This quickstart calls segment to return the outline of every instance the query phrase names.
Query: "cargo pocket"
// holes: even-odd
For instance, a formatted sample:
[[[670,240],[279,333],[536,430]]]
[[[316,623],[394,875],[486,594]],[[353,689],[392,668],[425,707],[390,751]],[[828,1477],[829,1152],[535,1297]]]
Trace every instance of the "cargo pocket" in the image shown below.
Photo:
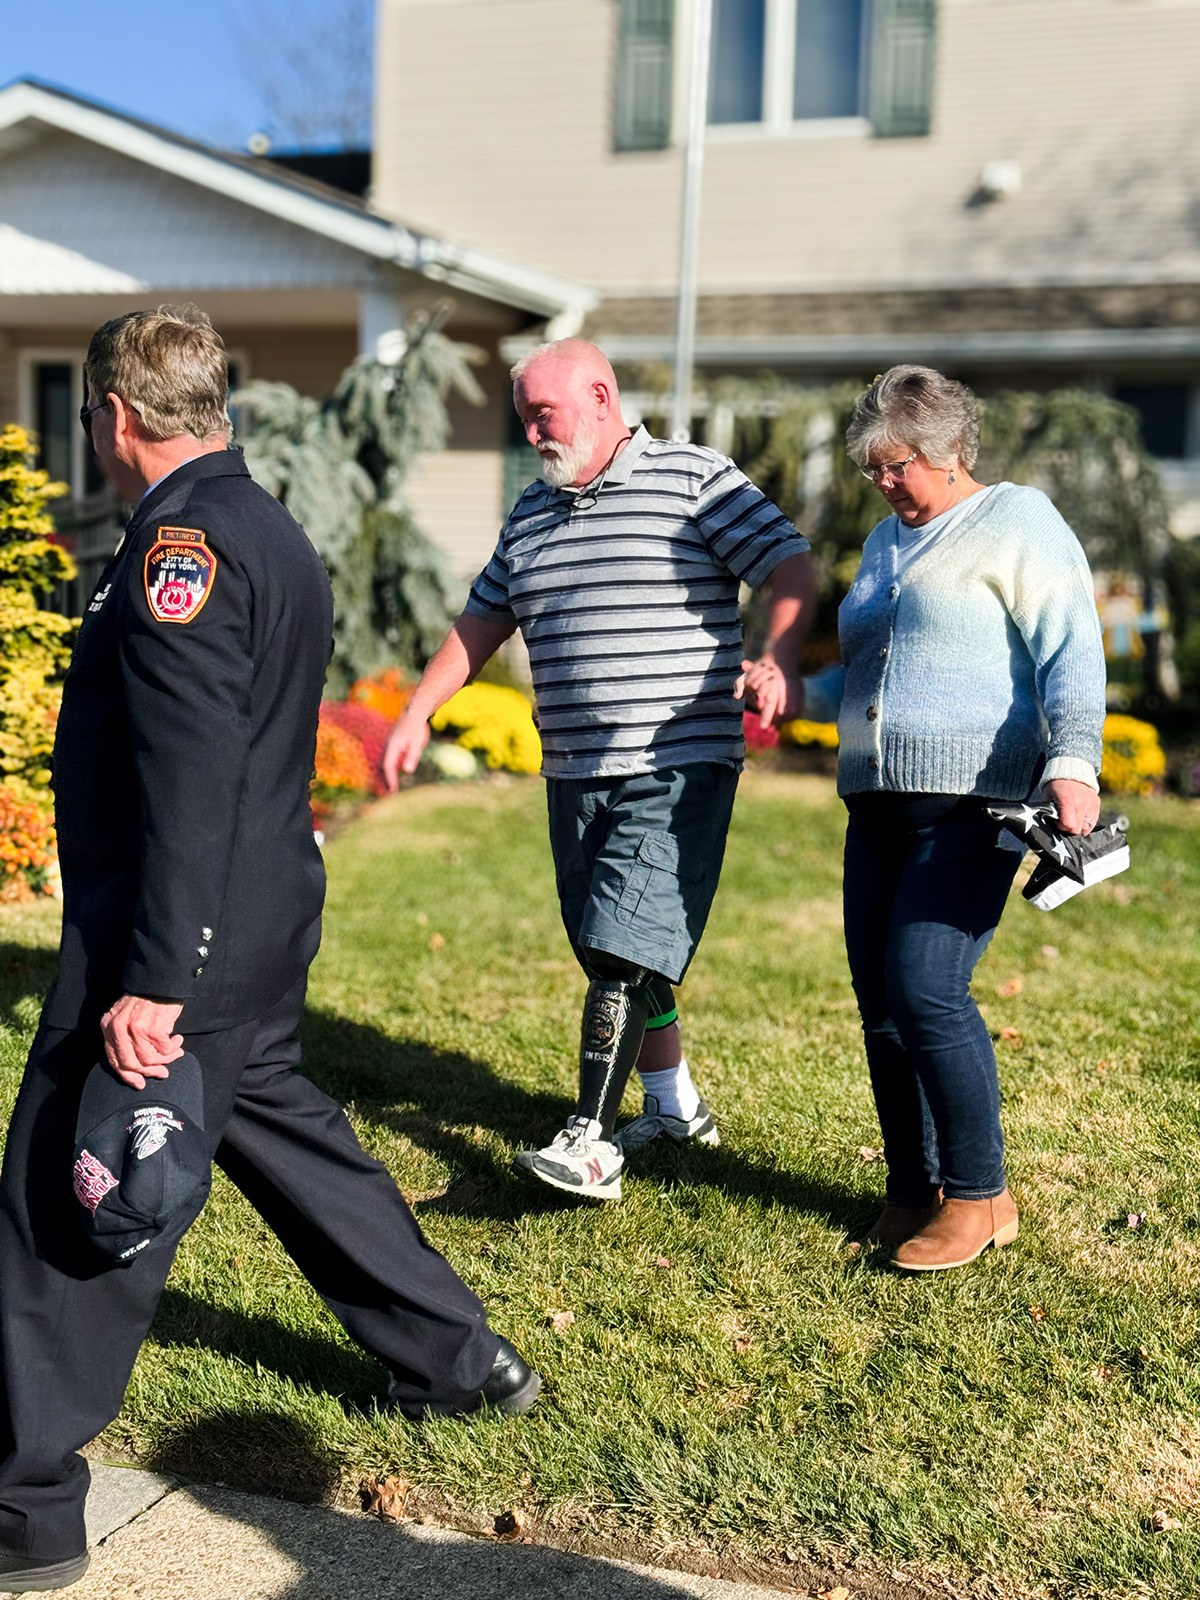
[[[647,832],[639,839],[634,861],[628,871],[615,914],[617,921],[628,924],[641,913],[647,923],[672,939],[677,938],[679,930],[686,922],[686,910],[680,886],[682,882],[693,882],[705,876],[705,864],[702,860],[682,858],[676,836],[666,832]]]

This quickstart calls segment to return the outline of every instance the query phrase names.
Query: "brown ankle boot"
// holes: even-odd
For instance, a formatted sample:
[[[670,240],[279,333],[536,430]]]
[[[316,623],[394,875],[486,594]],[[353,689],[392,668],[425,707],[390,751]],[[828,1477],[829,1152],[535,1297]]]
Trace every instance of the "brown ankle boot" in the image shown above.
[[[882,1212],[861,1242],[865,1246],[884,1246],[892,1250],[909,1240],[929,1222],[936,1213],[941,1201],[940,1193],[928,1206],[920,1208],[905,1207],[887,1203]]]
[[[1017,1210],[1009,1192],[1006,1188],[998,1197],[980,1200],[946,1198],[928,1223],[893,1252],[892,1260],[895,1265],[909,1271],[937,1271],[962,1266],[979,1256],[989,1245],[1002,1246],[1016,1238],[1018,1230]]]

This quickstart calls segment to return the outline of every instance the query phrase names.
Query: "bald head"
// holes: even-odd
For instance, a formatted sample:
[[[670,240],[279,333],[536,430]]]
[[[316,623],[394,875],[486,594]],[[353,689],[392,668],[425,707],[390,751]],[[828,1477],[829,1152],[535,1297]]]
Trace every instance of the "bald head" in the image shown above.
[[[572,338],[536,347],[512,368],[514,403],[530,444],[540,453],[545,480],[555,487],[584,485],[596,478],[628,438],[630,434],[621,417],[618,388],[612,367],[602,351],[588,341]]]
[[[511,369],[511,376],[515,384],[536,368],[540,369],[545,365],[558,369],[585,385],[593,381],[605,382],[615,398],[617,391],[616,379],[609,361],[597,346],[581,338],[567,338],[541,345],[525,354]]]

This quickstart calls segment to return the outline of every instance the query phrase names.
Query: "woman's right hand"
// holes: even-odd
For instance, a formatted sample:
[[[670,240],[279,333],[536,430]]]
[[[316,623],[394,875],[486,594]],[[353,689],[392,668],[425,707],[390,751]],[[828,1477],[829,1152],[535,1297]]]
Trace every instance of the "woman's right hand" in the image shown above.
[[[755,701],[751,709],[759,711],[761,726],[765,729],[774,723],[788,720],[803,715],[804,701],[803,682],[799,675],[787,672],[769,657],[756,662],[743,661],[744,690]]]

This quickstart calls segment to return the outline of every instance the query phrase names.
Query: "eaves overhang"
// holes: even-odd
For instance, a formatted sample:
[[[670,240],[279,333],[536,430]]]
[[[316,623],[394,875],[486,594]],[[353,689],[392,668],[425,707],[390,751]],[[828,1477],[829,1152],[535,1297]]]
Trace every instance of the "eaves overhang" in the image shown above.
[[[695,344],[696,364],[756,367],[777,364],[849,368],[863,363],[887,366],[899,362],[973,362],[988,365],[1034,362],[1051,364],[1110,359],[1145,360],[1200,357],[1200,327],[1181,327],[860,334],[854,335],[699,336]],[[675,341],[667,334],[620,334],[606,337],[601,326],[590,335],[613,362],[651,362],[671,360]]]
[[[0,88],[0,144],[23,124],[56,128],[336,242],[375,260],[408,270],[431,280],[550,319],[572,332],[600,298],[589,286],[468,244],[420,232],[372,212],[359,203],[311,181],[288,176],[279,166],[214,150],[52,86],[25,78]]]

